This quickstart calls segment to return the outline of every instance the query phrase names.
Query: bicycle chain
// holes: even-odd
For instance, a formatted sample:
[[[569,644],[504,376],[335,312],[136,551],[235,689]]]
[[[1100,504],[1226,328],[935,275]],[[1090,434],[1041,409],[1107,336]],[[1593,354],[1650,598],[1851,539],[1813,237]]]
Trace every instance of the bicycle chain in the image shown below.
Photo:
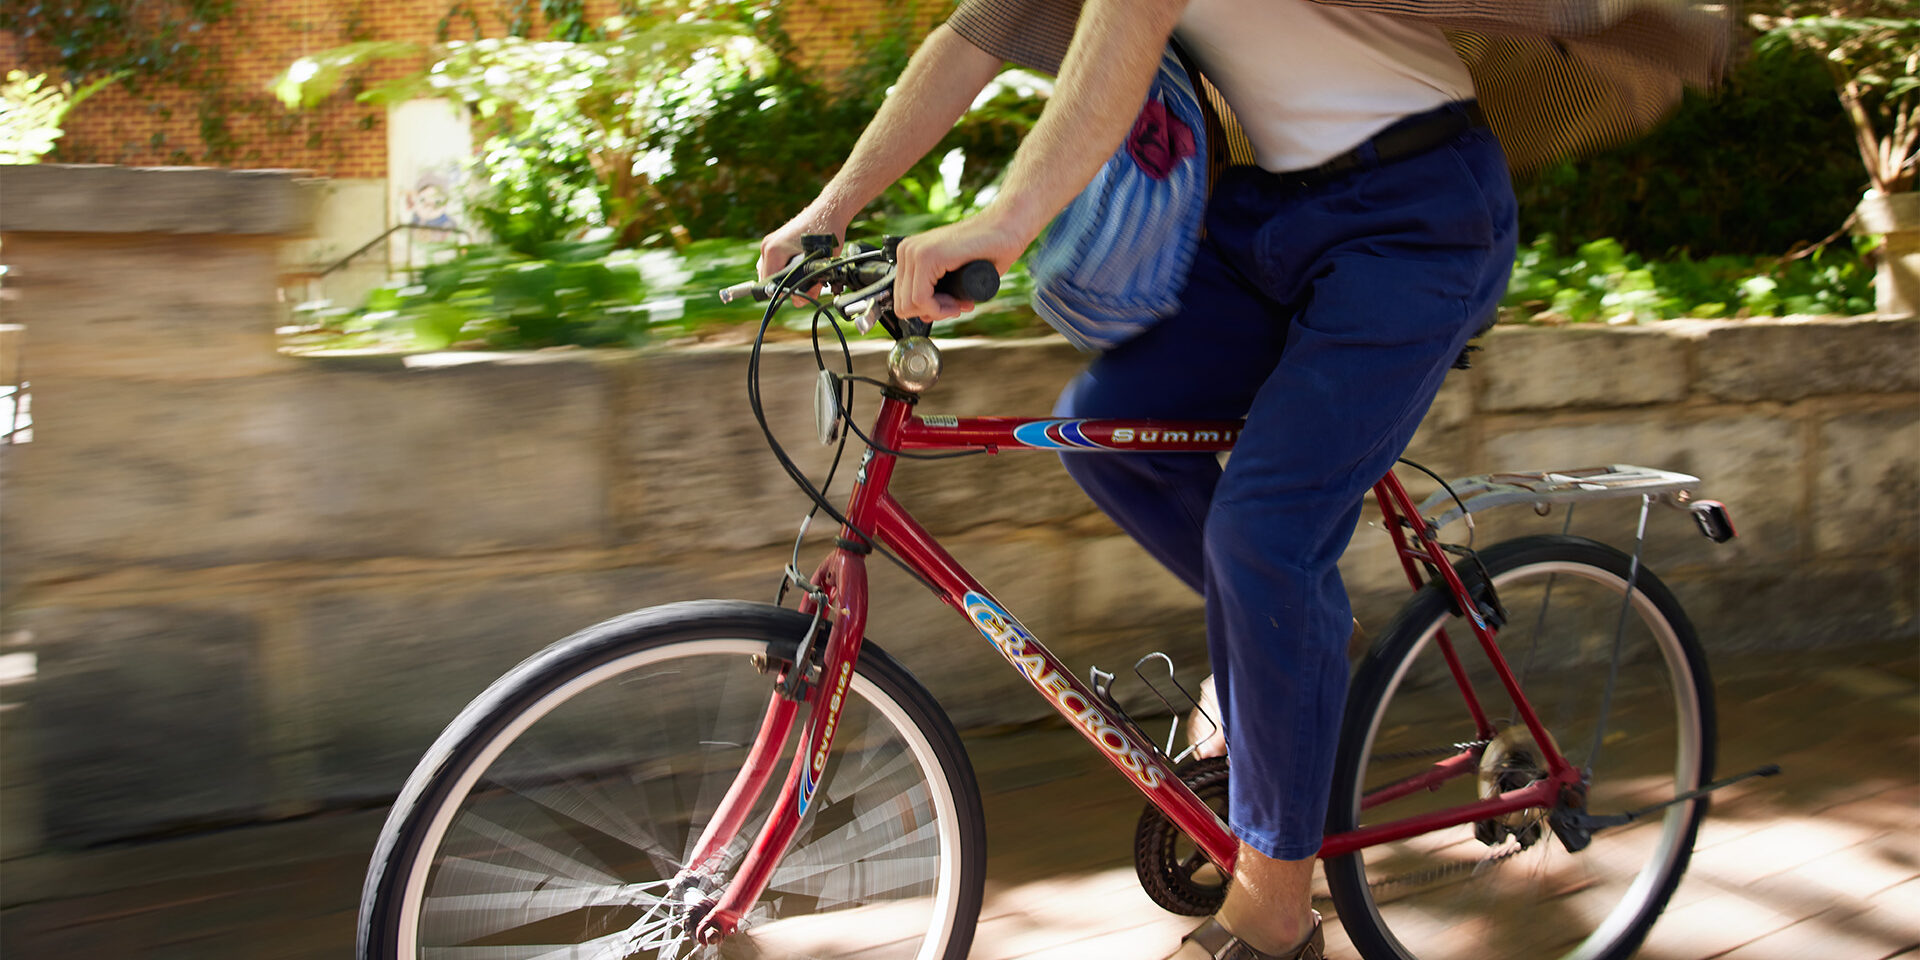
[[[1368,882],[1369,889],[1376,889],[1393,885],[1426,883],[1460,873],[1477,871],[1484,867],[1503,862],[1526,851],[1527,847],[1516,845],[1508,851],[1483,860],[1470,862],[1464,861],[1423,871],[1387,877]]]
[[[1482,749],[1492,744],[1492,739],[1456,743],[1448,747],[1442,747],[1374,754],[1369,756],[1372,761],[1393,761],[1434,757],[1448,757],[1472,750]]]

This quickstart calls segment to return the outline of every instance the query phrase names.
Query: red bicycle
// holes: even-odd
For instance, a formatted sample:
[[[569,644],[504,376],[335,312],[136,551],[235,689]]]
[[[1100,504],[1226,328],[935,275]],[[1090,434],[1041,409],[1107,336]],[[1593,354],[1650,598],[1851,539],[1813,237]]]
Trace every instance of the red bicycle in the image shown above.
[[[984,891],[984,828],[976,781],[955,730],[926,689],[866,635],[868,561],[876,553],[899,564],[969,621],[1052,706],[1146,796],[1134,857],[1145,890],[1169,911],[1204,916],[1220,905],[1237,846],[1222,818],[1229,765],[1156,744],[1099,683],[1083,683],[888,494],[899,459],[1016,450],[1226,452],[1240,423],[915,416],[915,400],[939,377],[940,357],[925,325],[890,310],[891,246],[832,257],[830,238],[814,238],[805,260],[774,281],[732,289],[771,300],[750,360],[749,393],[764,431],[757,383],[761,341],[778,306],[822,286],[838,295],[815,311],[819,438],[845,449],[849,432],[867,446],[843,509],[807,480],[769,432],[774,454],[839,530],[834,550],[807,576],[790,564],[780,586],[796,606],[708,600],[647,609],[591,627],[536,654],[492,685],[450,724],[406,783],[382,832],[364,889],[358,931],[361,958],[902,957],[957,960],[967,954]],[[1722,505],[1690,498],[1695,477],[1622,466],[1493,475],[1452,482],[1419,505],[1390,473],[1373,495],[1415,593],[1353,673],[1322,857],[1340,919],[1366,960],[1512,957],[1625,958],[1641,943],[1683,874],[1708,800],[1714,761],[1714,701],[1703,652],[1679,603],[1638,558],[1651,504],[1679,504],[1717,541],[1733,536]],[[1479,550],[1438,539],[1450,522],[1507,503],[1563,508],[1598,497],[1640,498],[1635,553],[1565,534],[1523,537]],[[859,376],[826,369],[819,321],[855,313],[896,339],[877,415],[864,433],[849,414]],[[985,300],[999,283],[988,263],[947,277],[962,298]]]

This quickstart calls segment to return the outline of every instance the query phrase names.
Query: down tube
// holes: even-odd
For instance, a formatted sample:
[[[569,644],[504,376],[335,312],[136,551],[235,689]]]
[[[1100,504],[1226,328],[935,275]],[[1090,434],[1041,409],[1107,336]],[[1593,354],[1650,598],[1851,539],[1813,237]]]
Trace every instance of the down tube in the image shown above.
[[[1170,771],[1159,751],[1087,689],[1046,647],[983,588],[889,495],[877,501],[876,535],[937,585],[944,601],[963,614],[1052,706],[1179,828],[1189,835],[1205,855],[1227,873],[1232,873],[1238,844],[1227,825]]]

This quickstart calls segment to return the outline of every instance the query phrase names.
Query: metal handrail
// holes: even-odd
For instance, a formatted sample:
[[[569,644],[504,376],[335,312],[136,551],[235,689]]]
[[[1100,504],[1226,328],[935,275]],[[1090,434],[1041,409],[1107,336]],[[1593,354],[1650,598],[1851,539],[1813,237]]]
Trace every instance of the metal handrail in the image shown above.
[[[343,268],[354,259],[366,253],[401,230],[430,230],[457,233],[464,238],[468,236],[466,231],[457,227],[444,227],[413,223],[396,224],[318,273],[314,275],[314,279],[320,279]]]

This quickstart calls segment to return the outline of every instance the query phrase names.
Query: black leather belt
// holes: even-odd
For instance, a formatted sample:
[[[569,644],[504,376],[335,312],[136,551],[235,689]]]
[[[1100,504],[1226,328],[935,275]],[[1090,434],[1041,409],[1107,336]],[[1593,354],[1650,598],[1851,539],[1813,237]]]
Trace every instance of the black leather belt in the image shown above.
[[[1378,133],[1361,145],[1315,167],[1275,174],[1281,179],[1306,185],[1313,185],[1365,168],[1387,164],[1423,153],[1443,145],[1471,129],[1487,127],[1487,122],[1476,100],[1465,100],[1401,119]]]

